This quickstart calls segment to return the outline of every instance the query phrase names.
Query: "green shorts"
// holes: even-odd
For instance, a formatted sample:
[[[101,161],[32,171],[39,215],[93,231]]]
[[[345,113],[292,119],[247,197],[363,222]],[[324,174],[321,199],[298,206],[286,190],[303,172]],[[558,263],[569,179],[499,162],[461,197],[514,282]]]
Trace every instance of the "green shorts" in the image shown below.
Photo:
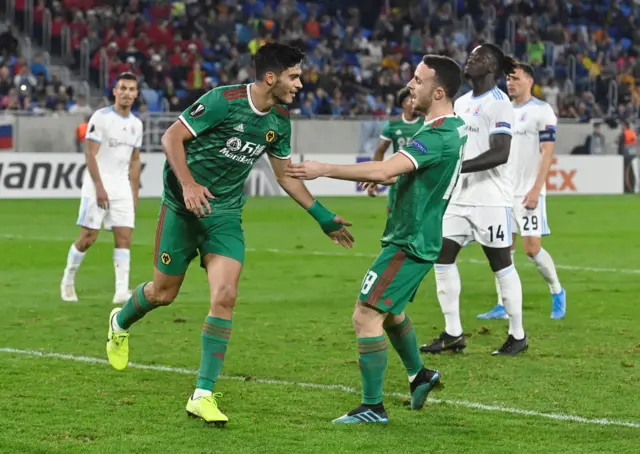
[[[184,275],[190,263],[198,254],[202,257],[206,254],[211,253],[231,258],[243,264],[244,260],[245,249],[244,234],[241,224],[241,212],[230,214],[228,213],[199,218],[192,214],[182,214],[175,211],[163,203],[160,210],[157,226],[155,243],[154,264],[158,270],[168,275]]]
[[[408,303],[413,300],[422,281],[434,264],[430,262],[423,262],[413,259],[397,246],[391,245],[384,247],[366,274],[362,282],[359,299],[382,312],[387,312],[398,315],[404,311]]]

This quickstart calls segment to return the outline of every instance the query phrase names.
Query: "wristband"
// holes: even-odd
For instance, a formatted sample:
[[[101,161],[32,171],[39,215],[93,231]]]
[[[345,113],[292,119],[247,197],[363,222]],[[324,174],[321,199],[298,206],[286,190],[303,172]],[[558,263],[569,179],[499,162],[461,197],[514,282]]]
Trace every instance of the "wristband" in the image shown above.
[[[339,230],[343,226],[332,221],[336,218],[336,214],[332,212],[325,207],[317,200],[315,200],[311,207],[307,211],[318,223],[322,229],[326,233],[330,233]]]

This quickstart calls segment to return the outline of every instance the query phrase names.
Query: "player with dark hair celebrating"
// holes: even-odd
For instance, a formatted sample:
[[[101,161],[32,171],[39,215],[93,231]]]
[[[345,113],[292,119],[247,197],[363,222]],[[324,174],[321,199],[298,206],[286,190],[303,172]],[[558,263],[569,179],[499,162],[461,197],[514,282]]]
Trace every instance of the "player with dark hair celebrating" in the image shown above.
[[[384,156],[390,144],[393,146],[393,153],[397,152],[410,142],[411,139],[422,126],[418,112],[414,110],[410,91],[406,86],[397,93],[396,100],[398,105],[402,107],[403,113],[390,119],[384,124],[380,137],[380,142],[373,156],[373,161],[380,161],[384,160]],[[395,193],[395,184],[389,187],[387,210],[390,210]],[[379,185],[370,185],[367,192],[371,196],[376,196],[379,191]]]
[[[120,371],[128,365],[128,339],[130,326],[156,307],[170,305],[178,294],[190,262],[199,254],[201,265],[206,271],[210,289],[210,309],[203,326],[201,363],[195,391],[186,404],[188,414],[210,423],[223,424],[229,420],[218,408],[214,386],[220,374],[232,329],[232,317],[245,251],[241,214],[245,199],[243,188],[253,165],[266,151],[280,186],[316,219],[324,231],[335,243],[350,248],[354,239],[344,226],[350,224],[321,205],[308,191],[302,182],[284,175],[291,153],[291,126],[287,107],[301,88],[301,63],[305,54],[290,46],[273,43],[260,48],[255,56],[256,82],[251,84],[219,87],[208,92],[180,115],[179,119],[164,134],[162,142],[167,161],[164,170],[164,192],[156,233],[153,281],[141,284],[122,308],[113,309],[109,318],[107,353],[111,365]]]
[[[509,330],[506,342],[492,354],[497,355],[514,355],[528,348],[522,321],[522,290],[520,278],[512,263],[510,248],[512,242],[511,221],[511,209],[513,202],[513,188],[507,165],[511,144],[514,109],[507,95],[496,87],[498,79],[514,72],[517,62],[503,53],[498,47],[492,44],[482,44],[470,54],[463,73],[474,89],[456,100],[455,110],[467,124],[468,142],[465,160],[462,167],[462,175],[458,182],[443,220],[444,237],[442,251],[435,267],[437,295],[446,323],[444,332],[430,344],[421,346],[421,351],[427,353],[439,353],[445,350],[459,351],[467,346],[460,319],[460,300],[461,284],[456,259],[462,247],[474,239],[481,244],[499,284],[505,309],[509,317]]]
[[[412,140],[389,159],[381,162],[375,161],[351,165],[336,165],[312,162],[290,165],[287,174],[302,179],[324,177],[377,184],[396,184],[397,190],[393,200],[382,239],[382,251],[364,276],[353,316],[353,322],[356,331],[363,391],[361,406],[336,419],[333,423],[388,423],[388,418],[383,403],[383,379],[387,364],[387,346],[386,333],[406,368],[411,391],[411,408],[416,410],[422,408],[430,391],[440,381],[439,371],[426,369],[419,353],[415,330],[404,311],[437,258],[442,245],[442,219],[460,172],[467,135],[463,121],[454,114],[452,100],[461,85],[461,71],[459,65],[447,56],[427,55],[417,67],[413,78],[408,84],[414,108],[425,114],[425,121]]]

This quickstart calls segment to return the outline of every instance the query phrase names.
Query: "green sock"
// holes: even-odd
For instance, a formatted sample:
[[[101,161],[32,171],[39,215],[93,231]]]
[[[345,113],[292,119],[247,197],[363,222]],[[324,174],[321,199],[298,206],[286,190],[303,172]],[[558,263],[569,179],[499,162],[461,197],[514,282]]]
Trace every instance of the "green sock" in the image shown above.
[[[232,321],[215,317],[207,316],[202,331],[202,350],[201,363],[196,388],[206,390],[213,391],[214,385],[220,374],[231,333]]]
[[[387,364],[387,342],[385,336],[380,336],[357,339],[359,354],[359,365],[361,373],[363,390],[362,392],[364,404],[374,405],[382,402],[383,379]]]
[[[117,313],[116,318],[118,325],[125,330],[129,329],[131,325],[141,319],[149,312],[158,307],[149,302],[144,295],[143,289],[148,282],[145,282],[137,287],[132,294],[132,295],[123,306],[121,311]]]
[[[399,355],[407,371],[409,376],[417,374],[423,367],[423,362],[419,352],[416,333],[410,320],[407,316],[400,324],[385,328],[392,345]]]

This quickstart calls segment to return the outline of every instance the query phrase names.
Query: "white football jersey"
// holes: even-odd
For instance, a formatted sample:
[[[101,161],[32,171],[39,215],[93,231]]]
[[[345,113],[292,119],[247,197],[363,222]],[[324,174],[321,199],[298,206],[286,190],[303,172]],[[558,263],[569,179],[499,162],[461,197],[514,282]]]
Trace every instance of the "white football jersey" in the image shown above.
[[[535,183],[540,165],[541,153],[540,146],[541,142],[555,142],[557,122],[557,118],[551,106],[547,103],[533,97],[529,101],[519,106],[514,106],[515,115],[509,162],[510,169],[512,176],[515,196],[525,196],[532,188]],[[546,185],[542,185],[541,195],[546,195]]]
[[[108,196],[110,200],[125,199],[133,198],[129,178],[129,172],[131,156],[134,149],[138,149],[142,146],[143,128],[141,120],[131,113],[128,117],[121,116],[111,106],[96,111],[89,120],[86,136],[86,140],[100,143],[97,160],[100,176]],[[95,198],[95,185],[87,169],[84,176],[81,197]]]
[[[473,159],[490,149],[490,136],[494,134],[505,134],[512,135],[512,127],[514,116],[514,109],[507,95],[499,88],[495,87],[482,95],[474,98],[471,91],[457,99],[454,105],[455,113],[463,119],[466,125],[468,137],[465,149],[465,160]],[[507,164],[484,171],[461,174],[450,201],[450,204],[476,206],[501,206],[510,207],[513,202],[513,187]]]

